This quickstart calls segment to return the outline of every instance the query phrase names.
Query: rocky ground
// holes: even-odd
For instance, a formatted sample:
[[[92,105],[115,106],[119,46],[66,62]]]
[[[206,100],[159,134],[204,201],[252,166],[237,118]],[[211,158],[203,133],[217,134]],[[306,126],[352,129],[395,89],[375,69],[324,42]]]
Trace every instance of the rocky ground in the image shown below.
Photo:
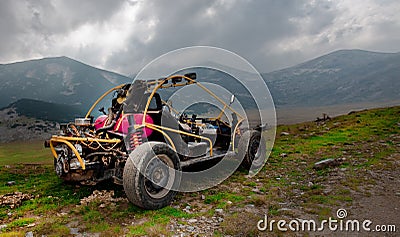
[[[56,134],[58,130],[58,123],[49,121],[45,121],[37,119],[29,118],[21,116],[16,113],[15,109],[11,108],[0,110],[0,143],[5,143],[15,141],[21,141],[34,140],[45,139],[49,138],[52,134]]]

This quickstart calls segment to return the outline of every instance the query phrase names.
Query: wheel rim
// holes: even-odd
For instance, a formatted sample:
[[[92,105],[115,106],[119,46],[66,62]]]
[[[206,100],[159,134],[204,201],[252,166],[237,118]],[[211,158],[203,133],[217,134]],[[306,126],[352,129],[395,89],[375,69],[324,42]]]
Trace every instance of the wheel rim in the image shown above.
[[[172,160],[168,156],[164,154],[159,154],[161,155],[154,156],[148,163],[145,170],[145,189],[147,194],[151,197],[155,199],[159,199],[165,197],[169,192],[173,185],[175,178],[174,166]]]

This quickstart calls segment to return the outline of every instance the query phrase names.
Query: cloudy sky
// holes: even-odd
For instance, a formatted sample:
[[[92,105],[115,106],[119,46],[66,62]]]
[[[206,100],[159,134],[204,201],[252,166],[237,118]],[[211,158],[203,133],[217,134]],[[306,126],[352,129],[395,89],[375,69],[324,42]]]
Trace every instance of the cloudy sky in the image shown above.
[[[56,56],[67,56],[94,66],[128,75],[132,75],[153,59],[171,50],[196,45],[206,45],[220,47],[236,53],[245,58],[261,72],[266,72],[290,66],[338,49],[361,49],[386,52],[400,52],[400,0],[275,0],[259,1],[243,0],[201,0],[147,1],[112,0],[0,0],[0,64],[36,58]]]

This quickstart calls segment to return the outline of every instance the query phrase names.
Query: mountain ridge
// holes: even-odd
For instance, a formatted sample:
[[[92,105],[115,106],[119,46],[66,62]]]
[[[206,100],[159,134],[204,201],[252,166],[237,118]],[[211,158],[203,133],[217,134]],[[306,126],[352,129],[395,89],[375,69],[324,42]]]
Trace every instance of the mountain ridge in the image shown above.
[[[277,108],[306,107],[316,107],[348,104],[352,103],[377,102],[376,104],[383,102],[400,100],[400,96],[397,89],[400,85],[400,52],[392,53],[375,52],[357,49],[341,49],[312,59],[288,68],[261,74],[270,90]],[[0,65],[0,107],[4,107],[23,98],[27,98],[51,103],[81,106],[84,111],[105,91],[118,84],[129,83],[132,79],[117,73],[97,68],[65,56],[58,56]],[[226,78],[214,80],[211,75],[203,74],[208,81],[221,83],[234,93],[241,94],[241,89],[236,87],[231,83],[222,83]],[[247,97],[242,96],[247,104]]]
[[[346,104],[354,102],[362,102],[399,100],[400,96],[396,89],[400,87],[400,53],[381,53],[362,50],[339,50],[313,59],[289,68],[262,74],[264,79],[270,88],[275,101],[278,107],[303,106],[317,106]]]
[[[55,57],[39,59],[0,65],[0,80],[2,83],[0,86],[0,107],[3,107],[22,98],[27,98],[45,101],[55,103],[65,103],[81,105],[87,107],[99,96],[105,91],[114,86],[132,81],[132,79],[119,74],[94,67],[64,56],[59,57]]]

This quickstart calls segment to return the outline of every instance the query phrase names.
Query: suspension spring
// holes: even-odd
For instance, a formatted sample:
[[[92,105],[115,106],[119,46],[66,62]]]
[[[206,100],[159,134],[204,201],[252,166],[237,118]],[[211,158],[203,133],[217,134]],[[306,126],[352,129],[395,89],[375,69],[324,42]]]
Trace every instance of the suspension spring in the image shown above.
[[[133,150],[138,147],[138,146],[142,144],[143,140],[142,139],[142,132],[139,128],[137,131],[131,134],[130,139],[130,146],[132,150]]]

